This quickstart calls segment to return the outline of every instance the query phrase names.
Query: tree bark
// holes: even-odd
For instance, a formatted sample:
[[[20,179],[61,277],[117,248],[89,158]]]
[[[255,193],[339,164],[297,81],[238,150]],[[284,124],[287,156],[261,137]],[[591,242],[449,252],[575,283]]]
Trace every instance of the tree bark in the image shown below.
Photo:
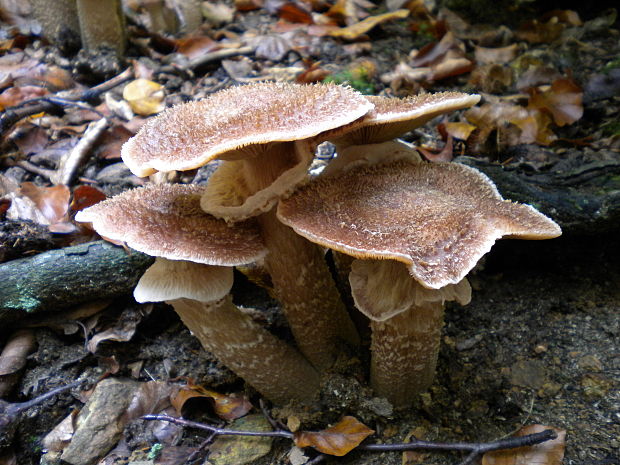
[[[143,273],[153,262],[152,257],[133,250],[128,251],[103,241],[89,243],[46,252],[31,257],[15,260],[0,264],[0,322],[10,322],[18,319],[26,313],[63,309],[87,301],[108,298],[130,293]]]
[[[620,229],[620,161],[614,160],[589,162],[560,171],[536,172],[528,175],[519,167],[502,165],[468,157],[458,157],[456,161],[478,169],[491,178],[504,198],[532,205],[540,211],[555,220],[562,228],[564,234],[599,234]]]

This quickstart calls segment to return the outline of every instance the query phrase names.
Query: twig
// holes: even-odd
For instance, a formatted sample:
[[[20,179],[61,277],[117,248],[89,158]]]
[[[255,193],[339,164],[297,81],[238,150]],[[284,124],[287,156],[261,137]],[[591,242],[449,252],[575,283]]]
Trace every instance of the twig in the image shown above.
[[[180,70],[194,69],[200,66],[213,61],[217,61],[222,59],[240,55],[246,55],[254,52],[254,47],[246,46],[244,47],[223,49],[202,55],[190,60],[185,64],[174,64],[162,67],[159,72],[170,73]]]
[[[280,430],[265,432],[234,430],[225,429],[206,424],[174,417],[167,415],[160,415],[150,414],[142,416],[142,419],[147,420],[167,421],[179,425],[208,431],[217,435],[242,436],[265,437],[276,437],[294,440],[294,434],[288,431]]]
[[[48,112],[60,106],[66,105],[70,102],[90,101],[105,92],[133,78],[133,71],[129,68],[111,79],[92,88],[81,92],[61,93],[55,95],[24,101],[19,105],[7,108],[4,113],[0,116],[0,136],[5,133],[16,123],[23,118],[42,112]]]
[[[362,444],[356,449],[361,450],[382,452],[391,451],[426,450],[445,451],[458,451],[469,452],[468,456],[458,465],[469,465],[477,458],[487,452],[536,445],[556,438],[557,434],[553,430],[549,429],[541,432],[519,437],[513,437],[485,443],[466,443],[462,442],[450,443],[433,442],[414,439],[408,443],[386,444]],[[224,435],[285,438],[293,441],[295,436],[292,432],[279,429],[269,432],[264,432],[233,430],[187,420],[166,415],[156,415],[152,414],[143,416],[143,420],[151,420],[166,421],[183,426],[209,431],[213,435]],[[314,460],[322,461],[321,456],[316,456]]]
[[[15,161],[14,165],[22,168],[30,172],[46,178],[50,179],[55,175],[55,171],[50,169],[42,168],[26,160],[19,160]]]
[[[62,184],[67,185],[70,183],[79,167],[83,162],[94,144],[108,126],[108,118],[103,118],[93,123],[90,123],[80,140],[73,149],[64,156],[60,161],[58,169],[51,179],[54,184]]]
[[[81,384],[84,381],[80,380],[63,386],[59,387],[28,401],[19,403],[10,403],[0,400],[0,433],[6,432],[14,423],[20,413],[33,407],[58,394],[68,390]]]

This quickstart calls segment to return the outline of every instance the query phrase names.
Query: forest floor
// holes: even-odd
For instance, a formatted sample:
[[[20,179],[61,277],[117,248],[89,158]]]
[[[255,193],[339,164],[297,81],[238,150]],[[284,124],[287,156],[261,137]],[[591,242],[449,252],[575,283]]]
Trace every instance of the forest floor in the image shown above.
[[[457,112],[445,121],[439,117],[405,138],[443,160],[464,154],[518,170],[523,175],[557,172],[580,164],[607,163],[611,174],[600,195],[620,191],[620,36],[615,12],[587,7],[578,22],[571,12],[555,11],[555,21],[544,11],[520,10],[506,23],[475,24],[446,10],[441,14],[423,11],[418,2],[411,2],[409,17],[391,19],[348,40],[332,32],[381,13],[360,1],[326,29],[308,11],[308,3],[266,3],[253,11],[236,11],[250,2],[225,3],[229,16],[183,42],[162,34],[148,34],[139,14],[131,17],[129,59],[133,75],[161,85],[142,113],[133,106],[124,121],[118,108],[129,101],[121,86],[108,92],[110,96],[78,107],[58,105],[43,116],[37,115],[5,131],[0,159],[0,263],[94,239],[71,221],[78,200],[89,203],[96,194],[76,191],[85,184],[108,196],[144,183],[120,162],[119,146],[141,125],[150,109],[199,98],[227,86],[269,79],[344,82],[368,93],[403,96],[425,89],[432,91],[455,90],[483,93],[476,113]],[[545,425],[566,431],[564,465],[620,465],[620,226],[601,216],[570,223],[560,238],[548,241],[499,241],[470,276],[474,297],[466,308],[448,304],[436,381],[411,409],[396,414],[373,396],[365,382],[368,353],[346,360],[325,382],[320,414],[301,418],[305,429],[322,429],[345,415],[353,415],[375,431],[374,442],[404,442],[412,434],[424,440],[483,442],[511,435],[525,425]],[[137,386],[152,382],[191,383],[222,393],[247,394],[258,412],[258,395],[204,351],[168,305],[138,305],[126,294],[91,308],[79,307],[87,315],[70,322],[54,320],[54,311],[41,314],[38,326],[25,330],[35,341],[19,363],[0,361],[0,387],[6,402],[22,402],[80,378],[92,389],[102,375],[135,383],[127,388],[144,405],[162,401],[153,392],[136,394]],[[18,28],[3,23],[0,62],[2,108],[22,108],[26,99],[53,94],[48,87],[81,91],[113,77],[124,68],[103,55],[98,68],[37,39],[22,23]],[[59,433],[58,423],[81,408],[91,392],[75,388],[19,415],[6,445],[0,441],[0,465],[55,464],[71,439],[71,432]],[[208,434],[124,418],[120,434],[101,453],[101,464],[183,464]],[[106,130],[61,193],[50,191],[61,158],[73,148],[95,117],[85,106],[91,105],[110,119]],[[278,305],[267,293],[238,273],[233,291],[234,299],[279,336],[290,337]],[[457,454],[354,451],[341,458],[323,457],[324,463],[359,465],[457,464],[462,457]],[[316,456],[315,451],[293,452],[289,440],[277,439],[251,463],[300,465]],[[197,421],[220,422],[209,403],[194,398],[185,404],[184,415]],[[240,53],[189,66],[188,60],[215,52],[214,41]],[[220,458],[210,457],[210,464],[247,463],[220,445]],[[271,413],[289,424],[301,413],[284,407]],[[18,316],[2,332],[3,342],[9,340],[22,325]],[[488,457],[483,464],[526,465],[526,461],[493,461]],[[204,182],[210,170],[201,168],[193,181]],[[547,456],[536,464],[561,463]],[[52,443],[59,453],[44,453]],[[10,206],[27,205],[16,214]],[[108,407],[97,404],[104,418]],[[152,445],[163,445],[159,456]]]

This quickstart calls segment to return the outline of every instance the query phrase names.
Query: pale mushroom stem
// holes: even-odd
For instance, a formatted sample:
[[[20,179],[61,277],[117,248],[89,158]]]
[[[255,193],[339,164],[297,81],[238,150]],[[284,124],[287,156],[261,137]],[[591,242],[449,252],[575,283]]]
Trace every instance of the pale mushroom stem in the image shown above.
[[[440,344],[440,339],[443,323],[444,305],[440,302],[432,302],[419,306],[415,306],[385,321],[371,321],[372,337],[371,349],[372,353],[370,378],[372,387],[377,395],[388,399],[395,408],[411,405],[416,396],[430,387],[434,378]]]
[[[319,247],[298,235],[290,228],[284,225],[276,218],[274,210],[258,217],[263,234],[263,239],[269,252],[265,259],[265,263],[271,276],[275,291],[299,348],[312,364],[321,370],[329,368],[334,362],[338,347],[344,342],[352,346],[359,345],[360,341],[356,329],[345,308],[325,260],[323,252]]]
[[[217,301],[205,303],[185,298],[169,301],[184,323],[199,340],[205,349],[214,354],[221,362],[246,381],[265,397],[278,404],[284,404],[293,399],[303,402],[307,402],[315,397],[319,390],[319,374],[299,352],[257,324],[246,314],[233,304],[231,298],[228,296]],[[268,370],[264,367],[274,368]]]
[[[328,369],[334,362],[340,346],[343,342],[356,347],[360,343],[356,328],[348,314],[325,260],[323,252],[318,246],[297,234],[278,220],[274,208],[272,210],[257,217],[268,253],[265,259],[266,266],[271,276],[274,288],[299,349],[314,366],[321,370]],[[270,159],[285,160],[292,157],[276,156],[278,151],[288,153],[299,149],[297,159],[305,158],[299,151],[306,150],[311,160],[312,153],[309,147],[300,148],[298,143],[273,144],[267,154],[244,159],[243,164],[249,189],[254,192],[267,188],[279,177],[284,168],[275,163],[266,163]]]

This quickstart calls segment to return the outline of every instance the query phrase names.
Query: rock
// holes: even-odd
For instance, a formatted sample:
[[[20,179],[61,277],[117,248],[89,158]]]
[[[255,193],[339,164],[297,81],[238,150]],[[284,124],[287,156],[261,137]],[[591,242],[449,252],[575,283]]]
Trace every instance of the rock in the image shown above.
[[[268,454],[271,448],[273,438],[266,437],[230,436],[222,436],[215,440],[210,448],[210,452],[207,463],[214,465],[244,465]],[[236,420],[228,427],[232,430],[261,431],[271,431],[272,429],[269,423],[262,415],[254,414]]]
[[[522,360],[514,364],[511,368],[511,373],[510,378],[513,385],[538,389],[542,388],[546,381],[546,373],[544,365],[541,361],[535,360]]]
[[[137,382],[128,380],[110,379],[105,379],[98,384],[88,401],[79,414],[77,420],[77,429],[69,445],[64,451],[61,458],[72,465],[93,465],[110,450],[121,438],[125,425],[122,419],[125,414],[135,392],[141,385]]]

